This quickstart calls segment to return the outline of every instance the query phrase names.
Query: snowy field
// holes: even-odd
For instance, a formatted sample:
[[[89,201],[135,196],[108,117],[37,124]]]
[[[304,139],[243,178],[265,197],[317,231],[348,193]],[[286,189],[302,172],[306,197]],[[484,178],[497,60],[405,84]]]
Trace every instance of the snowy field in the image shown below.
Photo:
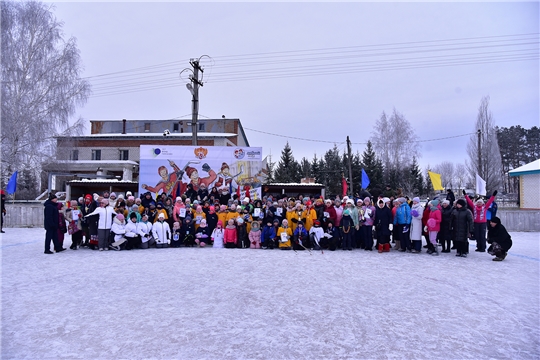
[[[1,239],[2,261],[2,359],[387,359],[539,359],[540,355],[539,233],[511,233],[515,244],[504,262],[494,262],[488,253],[475,253],[473,241],[469,258],[456,258],[455,253],[439,255],[366,252],[362,250],[314,253],[273,250],[190,248],[99,252],[86,249],[69,250],[70,240],[64,241],[65,253],[44,255],[44,229],[7,228]]]

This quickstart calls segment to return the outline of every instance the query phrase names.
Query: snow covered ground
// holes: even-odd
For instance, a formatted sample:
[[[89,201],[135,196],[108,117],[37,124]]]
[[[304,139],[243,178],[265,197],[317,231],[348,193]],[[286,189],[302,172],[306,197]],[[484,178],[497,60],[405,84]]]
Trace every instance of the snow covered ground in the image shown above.
[[[456,258],[453,253],[437,257],[394,252],[381,254],[361,250],[314,253],[272,250],[192,248],[97,252],[85,249],[50,255],[43,254],[44,229],[7,228],[1,239],[2,261],[2,359],[287,359],[298,358],[321,359],[349,358],[362,359],[386,358],[407,359],[539,359],[540,355],[539,233],[512,233],[514,244],[505,262],[493,262],[490,255],[472,251],[468,258]]]

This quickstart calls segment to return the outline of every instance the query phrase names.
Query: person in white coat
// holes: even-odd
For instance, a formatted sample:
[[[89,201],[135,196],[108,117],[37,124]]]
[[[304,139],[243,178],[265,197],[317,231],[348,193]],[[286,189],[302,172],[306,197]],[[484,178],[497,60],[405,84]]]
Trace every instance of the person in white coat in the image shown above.
[[[420,253],[422,248],[422,232],[423,226],[422,222],[424,207],[421,205],[419,197],[413,197],[413,203],[411,207],[411,213],[412,219],[410,229],[410,238],[412,242],[412,253]]]
[[[124,227],[126,231],[125,236],[128,242],[126,246],[126,250],[129,250],[140,247],[140,242],[141,242],[139,233],[138,228],[137,213],[133,212],[129,214],[129,219]]]
[[[148,221],[149,219],[147,214],[143,214],[141,220],[137,225],[137,231],[141,238],[141,249],[147,249],[155,243],[152,232],[153,227],[152,223]]]
[[[109,249],[109,238],[114,216],[115,216],[114,210],[109,204],[109,199],[103,198],[100,203],[100,207],[85,216],[88,217],[94,215],[99,215],[98,226],[98,247],[100,251],[107,250]]]
[[[126,232],[125,218],[123,214],[117,214],[113,221],[112,227],[111,228],[111,232],[114,233],[114,242],[109,246],[113,249],[119,251],[121,250],[121,245],[125,243],[127,240],[125,236]]]
[[[158,216],[158,220],[153,224],[152,231],[153,236],[156,242],[156,247],[161,248],[168,247],[169,241],[171,237],[171,232],[169,224],[165,220],[165,216],[162,212]]]
[[[223,222],[220,220],[218,220],[216,228],[213,231],[211,235],[211,239],[213,242],[213,248],[223,248],[224,246],[224,235]]]

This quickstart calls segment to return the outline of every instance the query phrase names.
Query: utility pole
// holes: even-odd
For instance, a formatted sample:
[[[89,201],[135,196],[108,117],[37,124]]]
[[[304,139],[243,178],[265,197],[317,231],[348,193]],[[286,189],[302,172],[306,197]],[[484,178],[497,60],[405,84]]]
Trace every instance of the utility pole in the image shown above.
[[[199,70],[202,74],[205,71],[200,67],[198,59],[191,59],[190,63],[193,68],[193,75],[189,77],[192,84],[187,84],[187,88],[192,94],[192,119],[191,123],[192,127],[192,146],[198,146],[197,140],[198,122],[198,101],[199,103],[198,94],[199,86],[203,86],[203,82],[199,80]]]
[[[348,158],[349,182],[350,182],[349,190],[349,194],[352,198],[353,192],[353,185],[352,168],[352,164],[351,147],[351,143],[348,135],[347,138]]]
[[[481,129],[478,129],[477,132],[477,139],[478,157],[478,175],[484,178],[484,174],[482,172],[482,165],[481,146]]]

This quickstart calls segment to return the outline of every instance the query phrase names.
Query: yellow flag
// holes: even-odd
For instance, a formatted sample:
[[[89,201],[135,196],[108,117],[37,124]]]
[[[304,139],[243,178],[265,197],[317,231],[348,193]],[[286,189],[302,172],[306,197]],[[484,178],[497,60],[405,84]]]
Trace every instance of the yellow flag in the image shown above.
[[[444,190],[443,185],[442,187],[441,175],[430,171],[428,171],[434,190]]]

